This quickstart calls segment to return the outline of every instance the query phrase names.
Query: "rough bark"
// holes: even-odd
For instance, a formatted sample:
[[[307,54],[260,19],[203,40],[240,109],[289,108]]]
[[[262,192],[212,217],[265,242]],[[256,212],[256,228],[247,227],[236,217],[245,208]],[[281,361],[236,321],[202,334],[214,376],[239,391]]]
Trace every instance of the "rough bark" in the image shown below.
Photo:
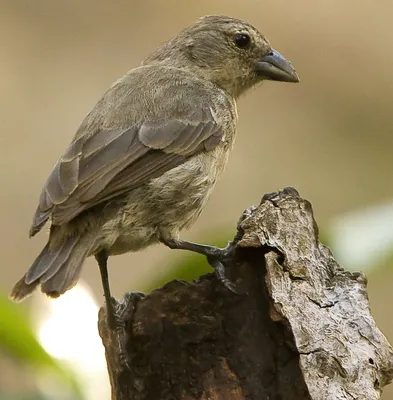
[[[366,290],[366,277],[362,274],[345,271],[338,265],[328,248],[320,243],[310,203],[300,198],[295,189],[286,188],[282,192],[265,195],[260,205],[252,207],[244,212],[238,224],[238,232],[233,242],[232,249],[225,262],[227,276],[235,283],[237,295],[222,287],[213,274],[206,275],[193,282],[172,281],[144,298],[130,303],[128,294],[117,306],[125,325],[125,330],[114,333],[107,328],[104,307],[100,311],[99,330],[105,346],[113,399],[152,400],[182,399],[189,400],[200,399],[311,400],[379,399],[383,387],[391,381],[393,374],[393,351],[386,339],[376,326],[370,312]],[[130,369],[124,367],[118,343],[125,346]]]

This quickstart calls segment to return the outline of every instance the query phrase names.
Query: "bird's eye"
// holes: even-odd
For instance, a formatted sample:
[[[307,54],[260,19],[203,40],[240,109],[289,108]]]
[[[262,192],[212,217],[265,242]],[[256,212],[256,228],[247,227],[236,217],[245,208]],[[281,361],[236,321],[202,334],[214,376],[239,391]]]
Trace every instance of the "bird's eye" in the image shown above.
[[[244,33],[237,33],[234,37],[234,42],[237,47],[243,49],[244,49],[250,46],[251,40],[249,35]]]

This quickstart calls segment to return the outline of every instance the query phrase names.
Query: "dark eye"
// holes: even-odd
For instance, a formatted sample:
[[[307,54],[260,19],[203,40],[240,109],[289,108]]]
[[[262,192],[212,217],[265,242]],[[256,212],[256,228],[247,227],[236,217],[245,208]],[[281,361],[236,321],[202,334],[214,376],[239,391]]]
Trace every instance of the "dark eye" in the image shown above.
[[[244,33],[237,33],[234,37],[234,42],[237,47],[243,49],[244,49],[250,46],[251,40],[249,35]]]

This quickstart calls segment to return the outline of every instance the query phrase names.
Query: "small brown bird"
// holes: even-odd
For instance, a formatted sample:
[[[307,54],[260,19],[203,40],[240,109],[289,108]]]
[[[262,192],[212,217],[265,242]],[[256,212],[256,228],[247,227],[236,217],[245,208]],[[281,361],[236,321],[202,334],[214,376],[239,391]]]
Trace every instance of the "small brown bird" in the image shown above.
[[[273,49],[263,35],[245,21],[223,16],[205,16],[184,30],[149,56],[140,67],[133,69],[113,84],[83,121],[70,145],[58,161],[43,188],[30,231],[30,237],[38,233],[49,219],[51,224],[49,240],[28,271],[13,289],[10,298],[16,301],[24,299],[39,285],[48,296],[58,297],[77,283],[85,258],[94,254],[100,267],[107,307],[111,307],[107,267],[108,256],[140,250],[159,241],[174,249],[184,249],[204,254],[226,284],[220,259],[224,249],[179,240],[179,232],[193,224],[200,214],[226,164],[235,139],[237,117],[236,99],[249,88],[264,80],[298,82],[298,76],[289,62]]]

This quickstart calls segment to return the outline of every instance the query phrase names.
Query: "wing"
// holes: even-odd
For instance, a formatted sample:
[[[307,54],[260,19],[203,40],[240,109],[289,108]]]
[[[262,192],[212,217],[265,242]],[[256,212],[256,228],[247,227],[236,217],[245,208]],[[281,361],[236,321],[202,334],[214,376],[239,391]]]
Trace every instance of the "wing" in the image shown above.
[[[211,151],[223,138],[223,124],[217,120],[215,106],[206,101],[193,104],[186,115],[182,114],[181,118],[166,118],[165,121],[147,115],[146,121],[132,124],[128,127],[113,129],[101,129],[89,136],[81,134],[77,136],[55,166],[43,188],[30,232],[30,236],[36,234],[51,216],[53,225],[63,225],[88,208],[127,192],[183,163],[189,158],[203,151]],[[174,109],[179,108],[180,104],[173,104]]]

